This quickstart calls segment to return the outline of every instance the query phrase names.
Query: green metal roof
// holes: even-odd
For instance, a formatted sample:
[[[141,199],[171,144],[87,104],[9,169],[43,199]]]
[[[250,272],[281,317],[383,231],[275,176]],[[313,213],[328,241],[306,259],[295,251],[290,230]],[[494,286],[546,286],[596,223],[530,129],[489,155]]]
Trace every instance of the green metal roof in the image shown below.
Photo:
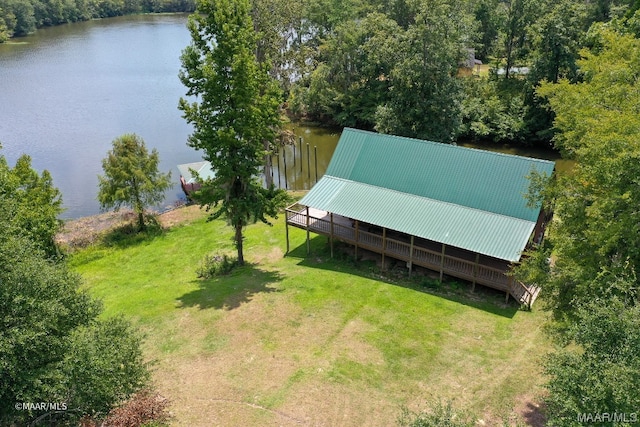
[[[199,177],[204,181],[210,178],[216,177],[212,169],[211,163],[207,161],[199,161],[201,162],[196,162],[178,165],[177,167],[181,175],[184,179],[186,184],[191,184],[196,182],[196,179],[191,172],[191,170],[196,171]]]
[[[533,221],[537,220],[539,209],[529,209],[522,195],[528,192],[529,181],[526,177],[533,169],[551,176],[555,162],[480,150],[433,142],[374,133],[346,128],[343,132],[325,175],[332,176],[469,207],[495,213]]]
[[[346,128],[343,133],[325,175],[299,203],[305,205],[438,242],[509,261],[518,261],[535,225],[541,208],[529,209],[523,196],[527,191],[529,182],[526,176],[533,170],[550,175],[555,167],[553,162],[400,137],[379,134]]]

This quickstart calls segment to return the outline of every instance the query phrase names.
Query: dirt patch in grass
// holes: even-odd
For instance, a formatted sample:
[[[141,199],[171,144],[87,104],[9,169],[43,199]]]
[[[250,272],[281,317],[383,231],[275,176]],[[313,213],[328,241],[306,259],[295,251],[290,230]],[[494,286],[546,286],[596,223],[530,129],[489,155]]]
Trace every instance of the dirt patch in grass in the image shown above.
[[[134,212],[129,210],[123,210],[116,212],[110,212],[72,220],[65,222],[61,230],[56,237],[56,243],[64,248],[76,249],[89,246],[100,241],[103,235],[109,231],[132,223],[136,220],[136,216]]]
[[[204,217],[208,214],[205,210],[200,208],[199,205],[189,205],[171,210],[163,213],[158,216],[158,219],[163,228],[167,228],[187,222],[190,222]]]
[[[546,422],[545,408],[543,404],[538,403],[539,399],[534,398],[532,395],[527,394],[520,397],[516,400],[515,412],[519,417],[527,426],[536,427],[543,427],[547,425]]]

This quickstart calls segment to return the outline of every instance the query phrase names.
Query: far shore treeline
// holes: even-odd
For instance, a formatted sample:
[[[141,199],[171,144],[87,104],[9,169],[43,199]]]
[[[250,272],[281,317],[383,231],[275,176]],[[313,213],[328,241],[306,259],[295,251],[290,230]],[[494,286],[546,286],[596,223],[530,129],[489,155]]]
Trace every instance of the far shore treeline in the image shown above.
[[[87,20],[135,14],[144,13],[191,12],[195,10],[196,0],[0,0],[0,43],[5,42],[13,37],[24,36],[34,32],[39,28]]]

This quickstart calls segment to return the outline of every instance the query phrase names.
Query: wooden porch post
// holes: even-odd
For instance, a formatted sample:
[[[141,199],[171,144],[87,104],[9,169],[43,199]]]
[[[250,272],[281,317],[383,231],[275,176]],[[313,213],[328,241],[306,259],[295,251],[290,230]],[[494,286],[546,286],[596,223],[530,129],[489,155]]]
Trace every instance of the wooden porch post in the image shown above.
[[[311,253],[310,252],[310,239],[309,224],[310,220],[309,215],[309,208],[307,205],[306,210],[306,240],[307,254]]]
[[[383,227],[382,244],[382,271],[384,271],[386,270],[385,265],[385,261],[386,241],[386,227]]]
[[[355,220],[355,259],[357,262],[358,256],[358,250],[359,232],[359,221],[357,220]]]
[[[479,258],[480,254],[478,253],[476,253],[476,257],[473,272],[473,277],[472,288],[471,292],[474,292],[476,283],[476,279],[478,271],[479,263]]]
[[[513,283],[513,276],[509,276],[508,284],[509,288],[506,292],[505,303],[508,303],[510,294],[510,290],[512,289]]]
[[[440,276],[439,280],[441,284],[443,280],[443,273],[445,257],[445,245],[443,242],[442,246],[441,259],[440,272]]]
[[[290,249],[289,235],[288,220],[288,210],[286,210],[285,213],[285,220],[286,240],[286,253],[287,255]]]
[[[412,269],[412,261],[414,245],[414,235],[411,235],[410,245],[409,262],[409,277],[411,277]]]
[[[333,258],[334,254],[333,234],[334,232],[333,213],[330,213],[330,248],[331,258]]]

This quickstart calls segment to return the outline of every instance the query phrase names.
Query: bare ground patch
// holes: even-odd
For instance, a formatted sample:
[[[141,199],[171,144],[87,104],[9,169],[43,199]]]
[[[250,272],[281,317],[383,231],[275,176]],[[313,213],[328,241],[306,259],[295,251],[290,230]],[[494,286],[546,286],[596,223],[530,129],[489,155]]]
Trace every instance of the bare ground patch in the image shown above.
[[[86,247],[99,242],[105,234],[118,228],[136,223],[137,218],[136,214],[132,211],[128,209],[123,209],[117,212],[108,212],[96,215],[66,221],[56,237],[56,243],[64,248],[76,249]],[[196,205],[188,205],[171,210],[158,215],[157,218],[160,225],[166,229],[184,223],[196,220],[206,216],[206,212],[202,210]]]

